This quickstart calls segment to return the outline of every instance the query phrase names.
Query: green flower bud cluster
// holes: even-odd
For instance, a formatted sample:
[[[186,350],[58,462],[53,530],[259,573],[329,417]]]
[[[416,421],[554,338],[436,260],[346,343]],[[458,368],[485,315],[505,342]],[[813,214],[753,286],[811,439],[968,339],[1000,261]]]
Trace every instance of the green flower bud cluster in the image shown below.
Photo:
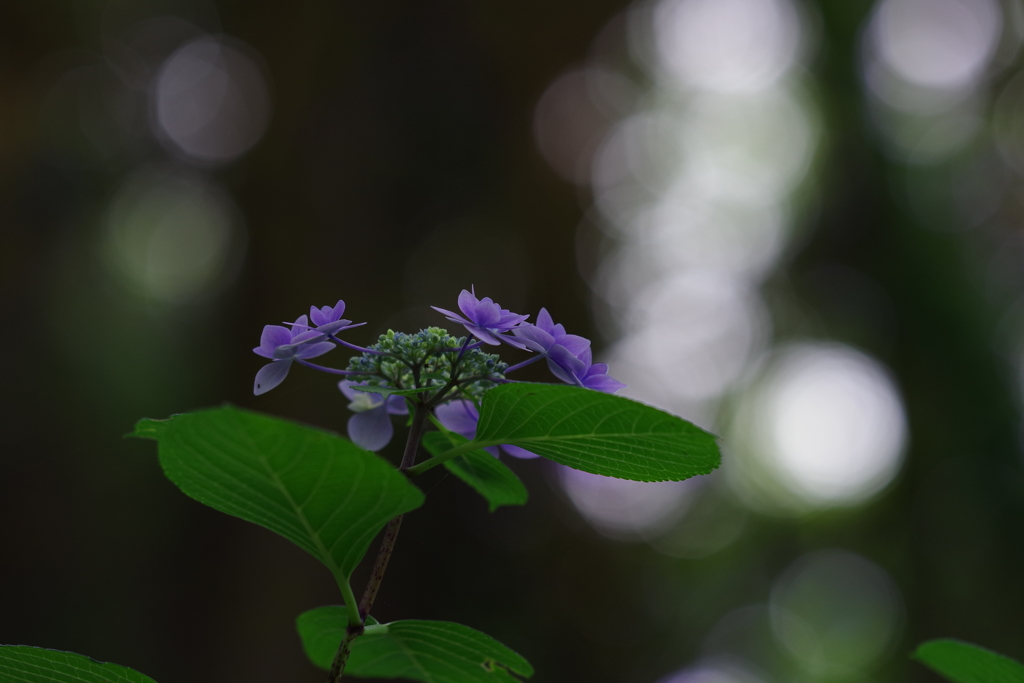
[[[489,354],[478,349],[462,350],[467,338],[452,336],[442,328],[430,327],[413,334],[389,331],[379,337],[377,343],[366,348],[379,353],[366,353],[350,358],[347,370],[356,373],[348,378],[352,381],[370,386],[403,390],[426,388],[441,389],[448,386],[451,390],[444,399],[465,398],[478,401],[486,391],[496,385],[495,380],[503,379],[507,365],[496,354]],[[422,395],[425,400],[431,397],[428,392]]]

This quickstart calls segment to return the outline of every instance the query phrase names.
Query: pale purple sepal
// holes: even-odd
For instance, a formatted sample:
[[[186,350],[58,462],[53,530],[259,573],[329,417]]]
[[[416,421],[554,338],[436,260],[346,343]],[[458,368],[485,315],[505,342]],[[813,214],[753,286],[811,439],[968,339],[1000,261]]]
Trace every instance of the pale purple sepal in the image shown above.
[[[349,419],[347,425],[348,436],[355,444],[369,451],[377,451],[385,447],[393,437],[394,429],[388,411],[381,409],[375,409],[353,414]],[[381,408],[385,407],[382,402]]]
[[[262,367],[258,372],[255,378],[254,387],[254,395],[260,395],[266,393],[280,384],[287,377],[292,361],[293,360],[276,360]]]
[[[272,325],[266,325],[263,330],[260,346],[253,349],[254,353],[267,358],[274,359],[274,353],[279,346],[290,344],[293,336],[291,330],[282,326]]]
[[[358,412],[351,416],[347,424],[349,438],[362,448],[373,451],[380,450],[389,443],[395,432],[389,415],[408,415],[408,406],[403,396],[383,396],[382,394],[365,392],[351,388],[355,383],[348,380],[341,380],[338,384],[340,391],[352,402],[349,407],[359,406]]]

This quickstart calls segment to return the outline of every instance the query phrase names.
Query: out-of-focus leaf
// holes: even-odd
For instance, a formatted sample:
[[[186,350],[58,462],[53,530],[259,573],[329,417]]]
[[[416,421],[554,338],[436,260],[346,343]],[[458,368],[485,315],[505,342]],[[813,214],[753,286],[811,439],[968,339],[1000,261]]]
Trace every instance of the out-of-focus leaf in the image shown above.
[[[503,505],[524,505],[528,499],[527,490],[516,474],[499,460],[483,450],[476,450],[444,462],[445,467],[452,473],[483,496],[487,501],[491,512]],[[423,446],[432,455],[436,456],[466,441],[466,439],[454,433],[429,432],[423,436]]]
[[[569,467],[601,475],[640,481],[680,480],[711,472],[720,464],[719,448],[713,435],[678,417],[631,399],[568,385],[513,383],[492,388],[483,396],[480,420],[472,444],[479,448],[504,444],[515,445]]]
[[[174,416],[167,420],[141,420],[136,427],[135,435],[158,440],[160,462],[167,477],[189,496],[220,511],[259,524],[291,540],[322,561],[337,576],[346,580],[364,555],[371,540],[391,518],[421,506],[424,494],[387,462],[340,437],[321,430],[234,407],[223,407]]]
[[[533,676],[533,669],[524,658],[489,636],[466,626],[450,622],[415,620],[403,620],[370,627],[365,634],[354,639],[345,673],[356,677],[377,678],[403,678],[430,683],[510,683],[517,680],[510,672],[526,677]],[[342,607],[320,607],[301,614],[297,620],[298,630],[308,657],[317,666],[326,670],[330,667],[348,622],[347,611]]]
[[[79,654],[61,651],[28,646],[0,645],[0,680],[4,683],[155,683],[152,679],[132,669],[115,664],[100,662]]]
[[[1014,660],[986,649],[961,641],[950,639],[939,639],[922,643],[914,653],[913,657],[938,673],[957,683],[1024,683],[1024,665]]]

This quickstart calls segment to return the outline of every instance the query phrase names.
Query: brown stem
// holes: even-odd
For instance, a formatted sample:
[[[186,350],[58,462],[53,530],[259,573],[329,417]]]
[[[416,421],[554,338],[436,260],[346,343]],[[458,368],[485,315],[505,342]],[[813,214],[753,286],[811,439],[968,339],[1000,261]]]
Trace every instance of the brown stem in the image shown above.
[[[388,522],[373,568],[372,573],[359,603],[359,612],[364,620],[369,613],[378,592],[388,565],[402,521],[404,515],[400,515]]]
[[[350,654],[352,641],[363,632],[363,627],[360,623],[357,628],[348,627],[333,661],[332,666],[327,679],[327,683],[336,683],[340,680],[348,658]]]
[[[396,542],[397,536],[401,526],[403,515],[399,515],[388,522],[370,577],[358,606],[358,611],[363,621],[368,616],[380,587]],[[403,473],[415,464],[420,440],[423,434],[430,409],[417,401],[400,468]],[[338,683],[342,676],[351,648],[352,641],[363,633],[364,627],[362,623],[354,626],[349,624],[335,657],[326,683]]]

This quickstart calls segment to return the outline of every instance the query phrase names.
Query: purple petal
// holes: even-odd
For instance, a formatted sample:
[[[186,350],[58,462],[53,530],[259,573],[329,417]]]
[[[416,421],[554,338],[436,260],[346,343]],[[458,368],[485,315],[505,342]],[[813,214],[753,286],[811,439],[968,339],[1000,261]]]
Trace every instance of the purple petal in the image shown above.
[[[459,295],[458,300],[458,305],[463,314],[470,319],[474,319],[474,315],[479,301],[474,294],[466,290],[462,290]]]
[[[357,445],[369,451],[378,451],[389,443],[394,433],[394,428],[390,418],[382,403],[380,407],[367,411],[353,414],[348,420],[347,427],[349,438]]]
[[[488,345],[499,345],[503,339],[493,334],[490,330],[471,324],[464,324],[464,326],[474,337]]]
[[[445,315],[447,319],[457,323],[464,325],[472,323],[470,321],[455,313],[446,309],[443,309],[435,306],[431,306],[434,310],[439,312]]]
[[[319,341],[325,338],[323,334],[315,330],[301,330],[303,331],[294,333],[290,341],[290,344],[295,345],[314,340]]]
[[[496,335],[496,338],[505,343],[515,348],[523,350],[527,350],[528,347],[525,344],[514,337],[509,335]]]
[[[309,317],[314,326],[320,326],[329,322],[329,307],[324,307],[319,309],[311,305],[310,310]]]
[[[310,307],[310,318],[313,324],[319,327],[339,320],[344,312],[345,304],[340,299],[334,307],[324,306],[318,309],[315,307]]]
[[[544,308],[542,308],[537,316],[536,326],[548,333],[552,334],[554,327],[553,319],[548,311]]]
[[[341,380],[338,384],[340,391],[351,401],[361,398],[365,399],[368,396],[372,404],[380,404],[384,403],[384,398],[382,394],[362,391],[350,388],[354,386],[366,386],[366,382],[353,382],[349,380]]]
[[[408,406],[407,402],[403,396],[390,395],[385,400],[387,412],[392,415],[408,415]]]
[[[571,384],[577,384],[576,374],[586,371],[587,365],[582,361],[563,347],[556,344],[548,351],[548,366],[552,373],[559,379],[564,382]]]
[[[530,315],[523,315],[512,313],[506,310],[502,310],[498,321],[490,325],[502,331],[507,331],[518,325],[527,319]]]
[[[283,326],[273,325],[266,325],[262,333],[260,346],[253,350],[254,352],[265,357],[272,358],[274,350],[279,346],[289,344],[292,338],[292,332]]]
[[[351,401],[368,393],[350,388],[353,386],[364,386],[365,382],[357,383],[346,379],[338,382],[338,386],[343,395]],[[374,402],[382,401],[382,397],[378,394],[374,394]]]
[[[628,385],[618,381],[606,374],[596,374],[586,377],[581,381],[586,388],[606,393],[614,393]]]
[[[473,314],[468,316],[475,323],[482,327],[491,328],[498,328],[502,317],[502,309],[489,298],[486,297],[476,305]]]
[[[591,344],[590,340],[578,335],[565,334],[557,338],[557,343],[567,349],[574,356],[579,357],[589,348]]]
[[[517,446],[507,444],[503,444],[500,448],[509,455],[518,458],[527,459],[540,457],[539,455],[526,450]]]
[[[319,325],[316,329],[317,332],[325,335],[332,335],[346,328],[352,321],[344,319],[340,319],[332,322],[327,322]]]
[[[277,347],[271,356],[274,360],[291,360],[296,354],[300,346],[296,344],[286,344]]]
[[[474,404],[467,400],[456,400],[435,408],[435,415],[444,427],[470,440],[475,437],[479,414]]]
[[[299,358],[305,359],[314,358],[324,354],[334,349],[335,345],[329,342],[320,342],[300,346],[295,355]]]
[[[291,365],[291,360],[278,360],[263,366],[258,372],[255,378],[254,387],[254,394],[259,395],[263,394],[271,390],[280,384],[287,376]]]
[[[356,395],[361,392],[350,388],[354,383],[349,380],[342,380],[338,382],[338,388],[349,401],[354,400]]]
[[[518,327],[512,330],[513,335],[518,339],[522,341],[525,347],[536,352],[542,353],[545,352],[555,344],[555,338],[539,326],[527,324]]]

